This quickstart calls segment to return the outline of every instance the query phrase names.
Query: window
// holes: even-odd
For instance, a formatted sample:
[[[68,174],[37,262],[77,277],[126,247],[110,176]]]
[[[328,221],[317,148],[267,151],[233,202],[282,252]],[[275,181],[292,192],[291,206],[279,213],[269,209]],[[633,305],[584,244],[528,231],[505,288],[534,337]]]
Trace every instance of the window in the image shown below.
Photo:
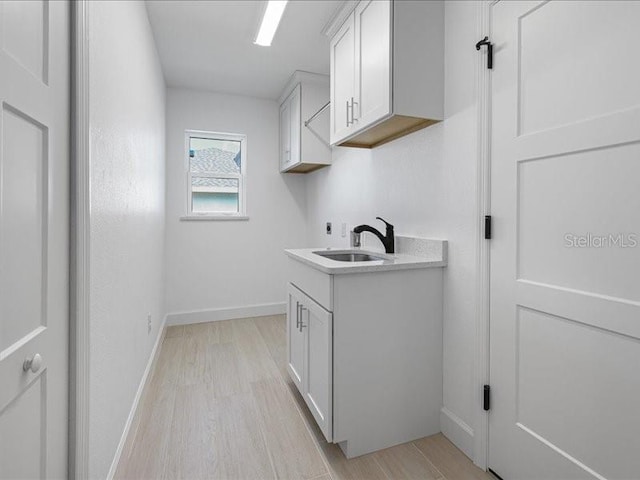
[[[187,218],[245,219],[245,206],[246,139],[246,135],[207,132],[187,131],[186,136],[187,182]]]

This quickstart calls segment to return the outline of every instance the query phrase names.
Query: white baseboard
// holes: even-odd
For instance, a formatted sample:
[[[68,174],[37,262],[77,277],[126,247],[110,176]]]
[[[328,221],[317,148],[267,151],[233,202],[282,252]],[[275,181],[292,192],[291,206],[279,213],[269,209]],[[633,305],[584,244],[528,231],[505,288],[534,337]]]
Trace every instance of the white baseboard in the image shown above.
[[[167,325],[181,325],[244,318],[284,314],[286,311],[286,303],[277,303],[253,305],[242,307],[235,307],[215,309],[180,312],[171,313],[167,315]]]
[[[451,442],[471,459],[473,460],[474,456],[474,430],[459,417],[445,407],[442,407],[440,418],[442,432]]]
[[[113,459],[111,466],[107,475],[107,480],[112,480],[116,472],[120,459],[123,450],[133,422],[141,398],[148,379],[149,379],[155,365],[160,348],[166,332],[167,316],[165,316],[161,326],[154,346],[152,350],[146,367],[137,390],[135,397],[120,440]]]

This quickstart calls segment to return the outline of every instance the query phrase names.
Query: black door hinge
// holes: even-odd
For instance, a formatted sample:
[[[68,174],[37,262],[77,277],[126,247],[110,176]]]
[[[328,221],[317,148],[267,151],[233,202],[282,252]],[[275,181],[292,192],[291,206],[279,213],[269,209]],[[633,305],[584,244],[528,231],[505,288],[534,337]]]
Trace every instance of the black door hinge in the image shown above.
[[[487,239],[491,239],[492,237],[492,219],[491,215],[486,215],[484,219],[484,238]]]
[[[493,46],[491,42],[489,40],[487,36],[485,36],[482,40],[476,43],[476,50],[478,50],[479,51],[482,46],[487,46],[487,67],[488,69],[492,69],[493,65]]]
[[[483,409],[486,411],[490,410],[490,391],[491,389],[489,385],[484,385],[483,390]]]

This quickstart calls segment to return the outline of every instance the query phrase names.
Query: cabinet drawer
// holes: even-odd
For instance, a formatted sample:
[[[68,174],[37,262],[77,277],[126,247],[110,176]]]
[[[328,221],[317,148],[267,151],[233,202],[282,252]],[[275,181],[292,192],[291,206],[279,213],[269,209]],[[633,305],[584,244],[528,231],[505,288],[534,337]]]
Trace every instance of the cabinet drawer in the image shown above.
[[[333,306],[332,276],[321,272],[293,259],[289,259],[288,264],[288,280],[299,289],[327,310],[332,312]]]

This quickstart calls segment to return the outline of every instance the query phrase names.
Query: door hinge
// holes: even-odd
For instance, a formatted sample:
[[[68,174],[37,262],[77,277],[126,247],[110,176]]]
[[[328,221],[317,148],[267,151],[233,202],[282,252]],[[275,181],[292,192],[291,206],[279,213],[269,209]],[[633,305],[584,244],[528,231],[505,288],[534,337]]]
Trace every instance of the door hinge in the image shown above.
[[[490,392],[491,388],[490,385],[484,385],[483,388],[483,407],[484,411],[486,411],[490,410]]]
[[[476,43],[476,50],[478,50],[479,51],[482,46],[487,46],[487,67],[488,69],[492,69],[493,65],[493,46],[491,42],[489,40],[487,36],[485,36],[482,40]]]
[[[484,238],[487,239],[491,239],[492,237],[492,216],[490,215],[485,215],[484,220]]]

